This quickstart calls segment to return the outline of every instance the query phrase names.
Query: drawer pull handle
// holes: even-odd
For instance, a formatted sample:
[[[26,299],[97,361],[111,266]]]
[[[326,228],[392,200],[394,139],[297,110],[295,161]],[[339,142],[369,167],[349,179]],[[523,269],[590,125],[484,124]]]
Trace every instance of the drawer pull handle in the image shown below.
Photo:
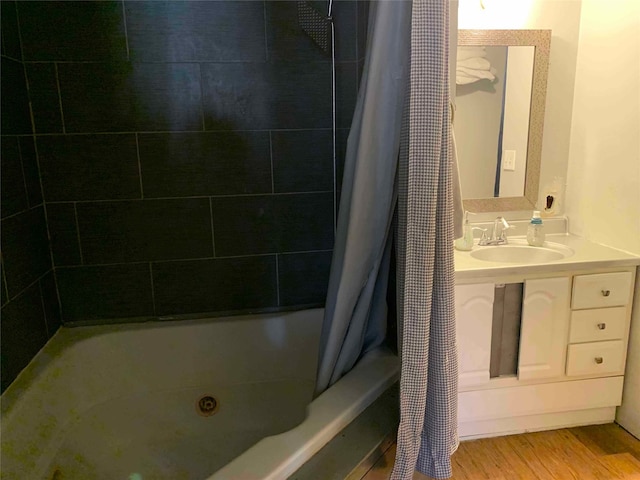
[[[602,290],[602,294],[605,298],[606,297],[610,296],[610,290]]]
[[[603,357],[595,357],[595,363],[598,364],[602,364],[603,362]]]
[[[606,324],[604,323],[598,323],[597,326],[599,330],[605,330],[606,328]]]

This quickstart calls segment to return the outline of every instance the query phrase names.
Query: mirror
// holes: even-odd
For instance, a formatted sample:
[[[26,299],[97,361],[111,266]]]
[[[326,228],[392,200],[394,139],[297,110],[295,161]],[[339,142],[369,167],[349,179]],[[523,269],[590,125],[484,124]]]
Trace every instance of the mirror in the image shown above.
[[[459,30],[458,35],[454,129],[456,137],[461,186],[465,209],[476,212],[524,210],[533,209],[537,201],[539,180],[544,114],[551,30]]]

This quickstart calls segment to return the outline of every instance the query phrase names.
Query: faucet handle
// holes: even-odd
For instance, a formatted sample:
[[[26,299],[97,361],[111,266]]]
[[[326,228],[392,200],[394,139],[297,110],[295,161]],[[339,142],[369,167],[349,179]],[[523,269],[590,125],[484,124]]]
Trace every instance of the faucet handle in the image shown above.
[[[502,224],[503,229],[507,229],[514,228],[516,227],[510,225],[504,217],[500,216],[496,218],[496,222],[501,222]]]
[[[487,233],[487,229],[479,227],[472,227],[472,231],[480,231],[482,232],[481,237],[479,241],[479,245],[486,245],[488,238]]]

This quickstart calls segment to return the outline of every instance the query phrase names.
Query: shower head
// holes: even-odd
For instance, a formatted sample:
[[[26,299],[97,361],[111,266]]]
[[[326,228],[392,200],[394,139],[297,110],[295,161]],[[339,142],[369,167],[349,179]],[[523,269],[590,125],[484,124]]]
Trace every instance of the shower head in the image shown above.
[[[302,29],[325,54],[330,54],[331,50],[331,31],[332,17],[330,15],[323,15],[306,1],[297,1],[298,21],[299,25]]]

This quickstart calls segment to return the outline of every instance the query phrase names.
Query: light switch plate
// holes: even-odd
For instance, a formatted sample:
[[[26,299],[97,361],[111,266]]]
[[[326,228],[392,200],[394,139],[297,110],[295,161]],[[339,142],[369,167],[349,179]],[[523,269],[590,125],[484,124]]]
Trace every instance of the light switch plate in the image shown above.
[[[503,167],[503,170],[508,171],[515,171],[516,159],[516,150],[505,150],[502,163]]]

